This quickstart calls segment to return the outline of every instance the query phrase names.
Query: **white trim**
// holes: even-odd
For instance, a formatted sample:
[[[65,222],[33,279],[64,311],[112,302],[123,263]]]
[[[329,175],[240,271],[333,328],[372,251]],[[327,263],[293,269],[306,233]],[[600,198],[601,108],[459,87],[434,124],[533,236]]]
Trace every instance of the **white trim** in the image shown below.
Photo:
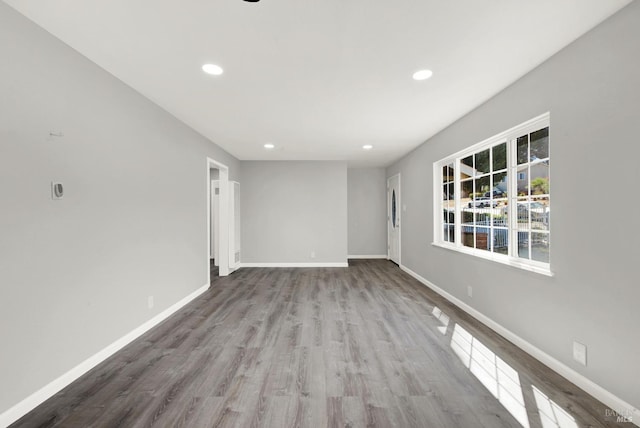
[[[291,263],[271,263],[273,262],[253,263],[255,262],[249,263],[244,262],[240,263],[241,267],[256,267],[279,268],[285,268],[320,267],[348,267],[348,262],[332,262],[326,263],[322,262],[314,263],[299,263],[295,262]]]
[[[404,271],[417,280],[493,330],[504,337],[522,350],[594,397],[622,415],[631,415],[636,426],[640,418],[640,410],[615,395],[556,359],[483,314],[466,303],[447,292],[405,266],[400,265],[400,269]]]
[[[471,146],[465,148],[455,153],[445,157],[435,162],[436,163],[447,163],[454,162],[456,158],[464,157],[470,154],[473,154],[486,146],[490,146],[503,140],[507,140],[512,134],[521,132],[528,133],[535,131],[541,126],[549,126],[550,120],[550,112],[545,112],[545,113],[524,122],[509,129],[486,139]]]
[[[348,255],[347,258],[350,259],[388,259],[388,255],[386,254],[379,254],[377,255]]]
[[[8,426],[22,417],[46,400],[73,382],[121,349],[166,319],[180,309],[203,293],[209,288],[209,283],[201,287],[125,335],[80,363],[76,366],[41,388],[4,412],[0,416],[0,427]]]
[[[517,257],[518,234],[521,232],[518,227],[517,210],[509,210],[509,220],[507,229],[508,237],[508,255],[493,252],[493,245],[487,250],[466,247],[462,241],[463,233],[463,214],[461,202],[461,183],[460,179],[461,159],[487,149],[505,143],[507,147],[507,171],[509,179],[508,186],[508,205],[514,207],[518,205],[517,184],[517,163],[516,142],[518,137],[528,134],[543,127],[550,128],[550,113],[547,112],[536,117],[433,163],[433,240],[432,245],[490,260],[525,270],[549,276],[553,276],[550,262],[541,262]],[[449,242],[444,240],[442,203],[443,199],[442,169],[450,164],[454,164],[455,212],[455,242]],[[482,177],[493,177],[495,171],[491,168],[487,175],[483,172]],[[491,223],[482,227],[494,230],[496,226]],[[528,233],[534,233],[529,220]],[[551,231],[546,231],[548,237]],[[490,165],[492,159],[490,154]]]
[[[230,180],[228,190],[228,210],[229,214],[228,219],[228,228],[229,232],[228,243],[229,253],[228,257],[229,265],[229,274],[240,268],[241,249],[240,246],[240,219],[241,211],[240,209],[236,210],[236,205],[240,205],[240,199],[239,182]],[[236,261],[236,254],[240,255],[238,261]],[[236,237],[236,229],[239,231]]]
[[[442,191],[433,191],[432,194],[433,220],[433,241],[435,242],[444,241],[443,234],[442,208],[441,203],[443,196]],[[438,182],[438,187],[442,188],[442,161],[434,162],[432,166],[433,182],[434,189]]]
[[[543,263],[538,263],[534,261],[521,262],[517,259],[509,256],[488,251],[477,250],[469,247],[453,245],[446,243],[431,242],[433,246],[484,259],[507,265],[513,267],[552,277],[555,276],[553,272],[549,270],[548,265]]]

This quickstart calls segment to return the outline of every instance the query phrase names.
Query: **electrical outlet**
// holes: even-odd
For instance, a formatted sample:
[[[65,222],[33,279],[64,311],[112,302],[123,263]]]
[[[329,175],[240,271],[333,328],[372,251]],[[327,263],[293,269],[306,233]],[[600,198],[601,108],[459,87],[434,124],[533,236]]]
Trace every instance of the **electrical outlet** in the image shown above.
[[[154,296],[148,296],[148,309],[152,309],[154,306]]]
[[[574,341],[573,344],[573,357],[576,361],[585,366],[587,365],[587,349],[586,345]]]
[[[311,259],[313,259],[317,256],[316,255],[315,251],[311,251],[310,256]]]
[[[468,286],[467,288],[467,292],[469,297],[473,297],[473,290],[471,286]]]

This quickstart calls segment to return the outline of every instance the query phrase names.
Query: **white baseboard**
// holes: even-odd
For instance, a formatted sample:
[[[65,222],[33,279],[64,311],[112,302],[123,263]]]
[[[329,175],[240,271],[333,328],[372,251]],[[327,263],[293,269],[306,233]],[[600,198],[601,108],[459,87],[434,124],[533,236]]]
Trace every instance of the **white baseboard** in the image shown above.
[[[386,259],[389,257],[385,254],[381,254],[379,255],[348,255],[347,258],[350,259]]]
[[[636,426],[640,421],[640,411],[602,387],[572,369],[491,319],[467,304],[411,270],[400,264],[400,268],[423,284],[487,326],[510,341],[525,352],[582,389],[623,416],[631,417]]]
[[[299,263],[295,262],[293,263],[241,263],[241,267],[258,267],[281,268],[285,267],[288,268],[295,267],[293,268],[310,267],[348,267],[348,262],[335,262],[327,263],[323,262],[313,263]]]
[[[155,316],[151,319],[101,350],[92,356],[10,408],[0,415],[0,427],[5,427],[16,421],[46,400],[51,397],[74,381],[149,330],[160,323],[201,294],[205,292],[209,287],[209,283],[203,286]]]

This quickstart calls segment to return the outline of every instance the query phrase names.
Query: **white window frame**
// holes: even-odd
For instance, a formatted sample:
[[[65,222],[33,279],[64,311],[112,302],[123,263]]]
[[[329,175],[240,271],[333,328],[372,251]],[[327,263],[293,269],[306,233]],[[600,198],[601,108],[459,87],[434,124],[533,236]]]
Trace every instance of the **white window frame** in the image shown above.
[[[551,264],[517,257],[517,235],[518,231],[517,214],[517,209],[509,210],[509,225],[508,229],[509,237],[508,254],[502,254],[466,246],[462,242],[462,205],[460,199],[460,161],[466,157],[503,142],[507,142],[508,199],[508,206],[517,206],[518,197],[517,192],[517,166],[516,141],[518,137],[528,134],[548,126],[551,140],[550,113],[548,112],[442,159],[433,163],[433,206],[434,210],[433,237],[432,245],[494,261],[522,269],[546,275],[553,276],[551,269]],[[442,206],[443,196],[442,175],[443,167],[452,163],[454,164],[455,208],[455,242],[444,241],[444,232]]]

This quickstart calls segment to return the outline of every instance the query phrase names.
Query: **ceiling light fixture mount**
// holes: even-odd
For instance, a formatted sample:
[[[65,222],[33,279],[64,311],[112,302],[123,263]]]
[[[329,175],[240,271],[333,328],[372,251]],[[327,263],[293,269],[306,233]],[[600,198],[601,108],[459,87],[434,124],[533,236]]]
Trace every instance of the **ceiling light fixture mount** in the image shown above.
[[[429,79],[433,74],[432,70],[424,69],[422,70],[416,71],[413,75],[413,79],[419,81]]]
[[[215,64],[212,64],[208,63],[210,64],[205,64],[202,66],[202,70],[206,73],[208,74],[217,76],[223,74],[223,69],[219,66]]]

